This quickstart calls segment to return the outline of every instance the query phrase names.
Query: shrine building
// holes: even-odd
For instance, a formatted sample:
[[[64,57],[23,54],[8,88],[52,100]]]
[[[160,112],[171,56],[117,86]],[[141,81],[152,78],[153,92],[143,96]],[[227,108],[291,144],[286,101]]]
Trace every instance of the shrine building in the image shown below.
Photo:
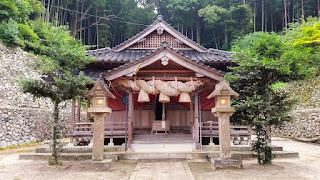
[[[193,151],[202,150],[202,146],[217,144],[221,144],[219,137],[223,128],[227,127],[226,138],[234,144],[247,144],[250,140],[250,128],[246,126],[233,126],[229,124],[219,124],[218,117],[223,116],[218,113],[221,109],[217,109],[216,104],[230,106],[230,97],[238,96],[223,79],[224,74],[228,71],[228,66],[234,66],[231,52],[206,48],[197,43],[180,33],[158,16],[155,22],[142,31],[131,38],[112,48],[105,48],[87,51],[88,55],[96,57],[97,61],[88,65],[84,71],[85,75],[96,81],[95,85],[91,89],[85,96],[88,102],[88,112],[86,122],[80,122],[81,103],[73,101],[72,108],[72,119],[70,135],[72,141],[76,144],[85,139],[93,140],[94,133],[100,127],[103,134],[103,146],[123,145],[126,151]],[[104,104],[110,111],[104,111],[102,126],[95,126],[97,110],[92,110],[96,103]],[[97,96],[106,98],[102,100],[93,98]],[[225,112],[230,116],[232,111]],[[218,86],[219,92],[211,93],[217,90]]]

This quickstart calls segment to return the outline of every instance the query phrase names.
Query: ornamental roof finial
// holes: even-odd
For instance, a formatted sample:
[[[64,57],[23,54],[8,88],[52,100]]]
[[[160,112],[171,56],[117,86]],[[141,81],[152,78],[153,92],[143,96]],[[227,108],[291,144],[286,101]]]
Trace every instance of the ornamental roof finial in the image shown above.
[[[158,15],[156,20],[158,21],[162,21],[163,20],[163,16],[162,15]]]

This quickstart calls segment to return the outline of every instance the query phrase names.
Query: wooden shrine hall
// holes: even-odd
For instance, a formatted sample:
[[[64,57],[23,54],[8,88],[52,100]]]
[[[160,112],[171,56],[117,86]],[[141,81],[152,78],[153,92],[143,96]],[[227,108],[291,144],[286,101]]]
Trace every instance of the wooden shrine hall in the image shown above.
[[[155,22],[142,31],[126,41],[113,48],[105,48],[88,51],[88,55],[96,57],[97,61],[88,65],[84,71],[85,75],[93,79],[97,82],[86,95],[89,110],[95,103],[99,104],[100,100],[93,98],[100,93],[105,95],[103,101],[110,111],[102,111],[107,114],[104,118],[104,134],[105,144],[114,145],[116,139],[121,139],[126,145],[126,149],[136,150],[138,142],[150,143],[163,142],[171,144],[188,143],[192,144],[191,150],[201,149],[202,144],[219,144],[219,122],[212,109],[216,107],[217,102],[215,99],[222,93],[213,93],[217,84],[221,83],[228,66],[233,66],[230,52],[206,48],[193,41],[176,30],[164,21],[159,15]],[[70,137],[74,141],[84,138],[92,139],[97,128],[92,119],[96,110],[89,111],[86,122],[80,122],[80,106],[78,102],[78,113],[76,113],[76,105],[74,101],[72,108],[73,112]],[[246,126],[228,126],[229,139],[236,144],[248,143],[250,136],[250,129]],[[238,95],[226,86],[228,85],[222,83],[224,88],[219,90],[229,93],[221,102],[227,101]]]

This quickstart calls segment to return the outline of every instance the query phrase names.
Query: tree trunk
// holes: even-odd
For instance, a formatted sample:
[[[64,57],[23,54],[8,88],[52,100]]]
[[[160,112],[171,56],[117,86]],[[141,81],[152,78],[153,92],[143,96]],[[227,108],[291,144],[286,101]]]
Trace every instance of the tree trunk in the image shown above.
[[[318,13],[317,11],[318,17],[319,19],[320,17],[320,0],[318,0],[317,3],[317,7]]]
[[[218,47],[217,40],[215,35],[215,31],[213,29],[213,33],[215,44],[215,48],[218,49]]]
[[[305,16],[304,7],[304,0],[301,0],[301,18],[304,19],[305,19],[304,16]]]
[[[228,37],[227,28],[227,24],[225,22],[225,42],[224,42],[226,46],[228,43]]]
[[[97,36],[96,43],[97,49],[99,49],[99,37],[98,32],[99,28],[98,30],[98,24],[96,24],[96,38]],[[96,11],[96,22],[98,22],[97,12],[97,8]]]
[[[262,4],[261,17],[261,30],[263,33],[264,29],[264,22],[265,14],[264,16],[265,9],[264,11],[265,7],[264,4],[264,0],[262,0],[261,4],[262,2],[261,6]]]
[[[197,35],[196,39],[198,44],[200,44],[200,19],[201,18],[197,17],[196,24],[196,37]]]
[[[287,30],[288,25],[287,18],[287,7],[286,0],[283,0],[284,4],[284,20],[285,24],[284,22],[284,26]]]
[[[58,114],[59,114],[58,103],[55,101],[53,101],[53,115],[52,132],[52,142],[51,149],[53,161],[53,164],[56,165],[58,164],[58,154],[59,156],[58,149],[58,144],[57,139],[59,138],[58,129],[58,123],[59,119]]]
[[[254,12],[253,16],[255,17],[253,17],[254,21],[254,32],[256,32],[256,9],[257,5],[256,0],[255,1]]]

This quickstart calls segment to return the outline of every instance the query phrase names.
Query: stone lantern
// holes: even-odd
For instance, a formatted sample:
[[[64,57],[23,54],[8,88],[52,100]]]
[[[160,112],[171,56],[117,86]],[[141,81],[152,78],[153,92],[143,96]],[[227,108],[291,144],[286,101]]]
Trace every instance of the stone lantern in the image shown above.
[[[105,119],[104,121],[105,117],[106,116],[112,112],[111,107],[110,109],[107,105],[108,98],[112,98],[115,99],[115,97],[108,89],[103,82],[104,81],[98,80],[95,84],[85,96],[87,98],[92,98],[93,100],[93,104],[91,108],[88,108],[88,112],[92,114],[94,117],[94,123],[93,142],[92,159],[95,161],[102,161],[103,159],[104,147],[104,141]]]
[[[211,110],[213,114],[217,117],[218,117],[219,133],[220,155],[220,159],[211,159],[213,168],[219,167],[221,168],[233,166],[234,167],[239,167],[239,169],[242,165],[242,162],[238,160],[231,160],[231,152],[230,129],[230,121],[229,117],[235,112],[235,108],[231,107],[231,103],[229,99],[234,98],[239,96],[239,94],[234,91],[229,85],[230,84],[226,81],[221,81],[220,83],[215,86],[215,90],[207,97],[208,99],[213,98],[215,98],[215,107]]]

